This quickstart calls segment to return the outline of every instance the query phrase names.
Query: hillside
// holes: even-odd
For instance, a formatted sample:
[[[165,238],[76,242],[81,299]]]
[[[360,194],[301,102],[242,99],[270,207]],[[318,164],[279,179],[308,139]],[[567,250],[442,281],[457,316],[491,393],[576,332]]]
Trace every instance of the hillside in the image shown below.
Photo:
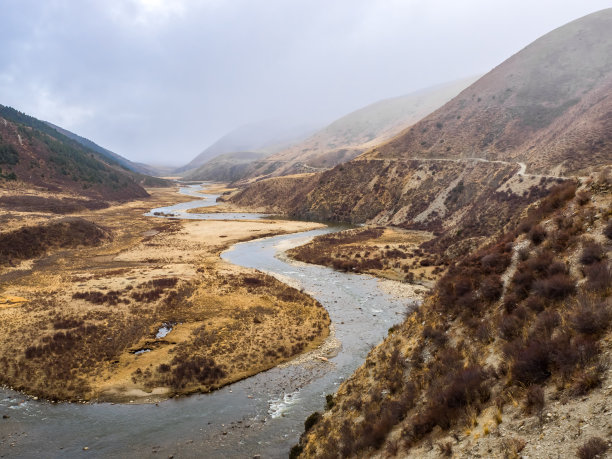
[[[45,123],[8,107],[0,106],[0,189],[8,190],[13,194],[19,191],[35,189],[41,192],[54,194],[58,193],[101,200],[127,200],[147,196],[147,193],[136,181],[147,182],[150,178],[125,170],[121,165],[67,137]]]
[[[217,156],[229,153],[244,152],[255,152],[272,154],[284,148],[293,143],[301,140],[311,133],[313,129],[311,127],[290,125],[281,121],[267,121],[240,126],[225,135],[208,147],[186,165],[176,169],[175,173],[182,173],[198,168]]]
[[[573,22],[542,37],[487,74],[448,103],[390,141],[328,171],[258,181],[227,198],[232,202],[299,217],[377,225],[318,239],[291,253],[301,261],[321,263],[343,270],[369,273],[428,286],[438,279],[425,303],[389,332],[389,336],[367,356],[366,362],[327,399],[324,413],[313,413],[305,422],[305,432],[289,457],[593,457],[610,448],[610,420],[612,293],[611,150],[612,10],[605,10]],[[408,230],[423,231],[420,240]]]
[[[442,264],[459,254],[463,254],[479,246],[491,236],[519,217],[525,207],[545,195],[548,189],[558,181],[554,178],[524,175],[516,164],[468,160],[460,161],[429,160],[425,161],[354,160],[323,173],[273,178],[257,182],[228,198],[231,202],[240,206],[250,206],[266,212],[279,213],[302,219],[348,222],[357,224],[388,225],[406,229],[432,231],[436,235],[428,244],[429,250],[438,258],[435,263]]]
[[[47,121],[46,123],[60,133],[71,139],[76,141],[87,148],[96,152],[102,156],[112,161],[117,163],[123,167],[137,173],[152,176],[160,175],[161,171],[154,167],[146,164],[133,162],[124,157],[105,148],[100,146],[94,142],[90,140]]]
[[[383,100],[364,107],[341,118],[304,140],[253,164],[249,169],[247,177],[252,178],[262,176],[277,176],[330,168],[340,163],[346,162],[367,150],[391,138],[445,103],[476,80],[473,77],[424,89],[407,95]]]
[[[197,180],[226,182],[232,182],[243,177],[249,165],[253,162],[261,159],[267,155],[266,153],[250,152],[238,152],[234,153],[228,153],[220,155],[208,161],[196,169],[183,174],[183,178],[187,180]]]
[[[423,305],[415,311],[408,311],[405,322],[391,328],[388,337],[370,352],[364,364],[327,399],[325,412],[309,416],[302,439],[292,450],[290,457],[565,457],[596,458],[610,448],[610,422],[612,375],[609,366],[612,344],[612,264],[612,220],[610,195],[612,181],[608,172],[589,179],[576,194],[576,185],[570,181],[558,186],[504,233],[473,254],[455,259]],[[357,244],[352,250],[358,254],[365,248]]]
[[[612,81],[612,9],[607,9],[576,20],[545,35],[514,55],[463,91],[451,101],[389,142],[375,148],[365,155],[369,158],[455,158],[478,157],[487,159],[525,162],[529,172],[568,174],[582,174],[592,166],[612,163],[612,157]]]
[[[527,205],[540,197],[547,187],[563,172],[573,172],[612,163],[609,137],[612,132],[612,117],[602,115],[612,110],[607,92],[611,77],[612,10],[605,10],[568,24],[537,40],[486,75],[445,105],[392,140],[351,161],[325,172],[292,178],[263,180],[255,183],[229,198],[232,202],[306,218],[401,226],[410,229],[424,229],[438,232],[437,241],[445,240],[446,249],[464,238],[490,236],[492,231],[499,231]],[[504,98],[492,93],[484,97],[484,88],[511,89]],[[538,117],[538,124],[526,126],[535,112],[556,115],[557,119]],[[511,135],[515,136],[515,147],[505,149],[503,156],[498,150]],[[487,143],[489,150],[478,147],[484,139],[498,139]],[[579,95],[580,100],[572,104],[566,103]],[[546,175],[534,175],[538,170]]]

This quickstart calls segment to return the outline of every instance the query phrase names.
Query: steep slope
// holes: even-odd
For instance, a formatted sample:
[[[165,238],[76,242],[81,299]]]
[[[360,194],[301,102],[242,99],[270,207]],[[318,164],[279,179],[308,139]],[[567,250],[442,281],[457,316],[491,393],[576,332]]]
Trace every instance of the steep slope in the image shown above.
[[[271,154],[280,150],[295,142],[302,140],[313,131],[312,127],[289,125],[287,123],[267,121],[245,125],[235,129],[222,137],[202,152],[186,165],[176,169],[174,173],[181,173],[198,168],[210,160],[222,154],[241,152],[258,152]]]
[[[440,257],[441,263],[474,249],[518,217],[526,206],[543,196],[557,180],[551,177],[523,175],[518,164],[472,160],[424,160],[402,161],[372,159],[374,160],[354,160],[322,173],[272,178],[256,182],[230,197],[230,201],[241,206],[252,206],[263,211],[286,214],[294,217],[317,220],[390,225],[407,229],[433,231],[436,237],[428,242],[430,251]]]
[[[489,73],[444,106],[392,140],[351,161],[326,172],[305,177],[257,182],[229,199],[242,205],[253,205],[305,217],[395,225],[409,228],[434,230],[440,233],[438,240],[445,238],[447,248],[470,233],[477,237],[500,229],[526,205],[538,197],[556,176],[612,163],[612,99],[608,96],[612,74],[612,10],[605,10],[575,21],[544,36]],[[492,180],[504,168],[503,180]],[[538,170],[546,175],[533,175]]]
[[[612,183],[609,173],[589,179],[578,194],[574,183],[566,182],[526,213],[525,219],[500,238],[470,256],[457,258],[420,309],[407,312],[406,321],[390,329],[388,338],[370,352],[364,364],[327,399],[326,413],[309,416],[300,443],[293,448],[289,457],[412,457],[416,458],[469,457],[609,457],[602,454],[609,448],[612,372],[608,371],[612,342],[612,221],[610,194]]]
[[[0,107],[0,189],[10,190],[35,188],[47,192],[62,192],[73,195],[106,200],[125,200],[148,196],[147,192],[136,182],[135,177],[144,178],[124,169],[118,164],[58,132],[46,123],[5,106]]]
[[[461,93],[451,101],[391,141],[376,148],[366,154],[368,158],[457,158],[476,157],[525,162],[528,171],[578,174],[593,166],[612,163],[612,9],[607,9],[576,20],[543,36],[501,64]]]
[[[249,165],[253,162],[259,160],[268,155],[267,153],[249,152],[238,152],[234,153],[227,153],[216,157],[208,161],[196,169],[188,172],[182,177],[187,180],[202,180],[209,181],[232,182],[237,180],[243,177]]]
[[[100,146],[92,141],[79,135],[46,121],[45,123],[52,127],[60,133],[71,139],[76,141],[87,148],[94,151],[125,168],[138,173],[151,176],[160,175],[160,170],[152,166],[146,164],[133,162],[124,157],[105,148]]]
[[[276,176],[299,172],[307,172],[318,169],[327,169],[341,163],[348,161],[367,150],[391,138],[407,127],[416,122],[449,100],[477,79],[472,77],[421,90],[410,94],[380,101],[353,112],[339,119],[307,139],[254,164],[249,169],[247,177]]]

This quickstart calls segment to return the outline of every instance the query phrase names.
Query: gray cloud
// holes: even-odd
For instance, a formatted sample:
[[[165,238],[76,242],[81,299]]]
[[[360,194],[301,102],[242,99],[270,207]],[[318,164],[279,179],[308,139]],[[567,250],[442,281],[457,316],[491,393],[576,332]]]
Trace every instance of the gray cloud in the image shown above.
[[[544,33],[588,13],[607,7],[607,1],[589,0],[526,1],[446,0],[205,0],[201,1],[177,0],[0,0],[0,102],[70,129],[133,160],[155,163],[183,164],[223,134],[240,125],[269,118],[324,123],[371,102],[462,77],[487,71]]]

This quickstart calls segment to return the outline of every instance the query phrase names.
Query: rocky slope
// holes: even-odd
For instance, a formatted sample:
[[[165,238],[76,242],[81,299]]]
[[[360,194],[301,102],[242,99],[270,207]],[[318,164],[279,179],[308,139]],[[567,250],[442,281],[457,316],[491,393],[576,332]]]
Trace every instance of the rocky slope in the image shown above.
[[[394,139],[353,160],[325,172],[258,181],[227,199],[296,216],[393,226],[432,232],[433,237],[420,245],[419,256],[445,272],[422,307],[390,332],[389,337],[370,353],[364,365],[327,400],[327,412],[309,417],[301,442],[292,451],[292,457],[528,457],[595,457],[609,448],[612,377],[610,370],[612,309],[612,247],[610,115],[612,10],[604,10],[556,29],[512,57],[441,108]],[[320,245],[334,253],[315,255],[333,265],[370,267],[345,244],[340,250],[331,239]],[[302,260],[316,252],[303,251]]]
[[[514,55],[473,84],[448,103],[391,141],[368,152],[367,158],[457,158],[476,157],[525,162],[529,172],[576,174],[584,173],[591,167],[612,162],[612,84],[612,9],[607,9],[576,20],[545,35]]]
[[[612,351],[612,227],[610,170],[588,180],[578,193],[572,181],[558,186],[505,233],[475,253],[455,260],[423,306],[390,332],[388,338],[371,352],[364,363],[327,401],[326,413],[309,416],[301,442],[292,449],[291,457],[590,457],[600,457],[610,447],[612,371],[608,368]]]
[[[277,176],[316,170],[328,169],[336,165],[350,160],[367,150],[393,137],[451,99],[470,84],[477,78],[472,77],[421,90],[410,94],[380,101],[362,108],[339,119],[306,139],[251,165],[244,178],[252,178],[266,176]]]
[[[228,199],[241,206],[251,205],[268,212],[274,212],[307,219],[396,226],[401,228],[432,231],[436,235],[428,244],[428,249],[434,254],[452,257],[475,248],[496,232],[500,231],[510,222],[516,219],[527,205],[542,197],[558,179],[520,174],[520,166],[516,164],[467,160],[455,161],[433,160],[428,161],[366,160],[354,160],[324,173],[274,178],[254,183]]]

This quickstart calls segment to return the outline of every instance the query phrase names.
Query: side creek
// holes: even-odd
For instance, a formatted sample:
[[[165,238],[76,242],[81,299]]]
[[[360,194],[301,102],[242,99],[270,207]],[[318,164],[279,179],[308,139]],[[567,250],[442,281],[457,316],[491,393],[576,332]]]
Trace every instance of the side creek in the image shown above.
[[[249,457],[287,457],[290,447],[297,442],[307,416],[314,411],[323,409],[326,394],[335,392],[339,384],[362,364],[371,347],[383,340],[391,326],[401,321],[406,310],[417,305],[416,299],[394,297],[381,288],[381,282],[370,276],[337,272],[327,267],[290,262],[281,255],[284,250],[302,244],[311,237],[339,230],[333,226],[308,232],[260,239],[237,244],[222,254],[222,258],[232,263],[266,272],[304,290],[319,301],[328,311],[332,320],[332,336],[312,355],[301,356],[288,363],[230,385],[209,394],[199,394],[153,404],[133,405],[52,403],[34,400],[18,392],[0,389],[0,413],[9,413],[10,419],[0,419],[0,457],[204,457],[208,458]],[[215,205],[216,195],[205,195],[207,199],[152,210],[149,215],[157,212],[183,219],[185,209]],[[225,219],[227,214],[186,214],[190,219],[200,215],[214,219]],[[237,219],[262,218],[262,214],[235,214]],[[197,197],[194,186],[180,190],[185,194]],[[160,333],[169,333],[173,324],[163,324]]]

